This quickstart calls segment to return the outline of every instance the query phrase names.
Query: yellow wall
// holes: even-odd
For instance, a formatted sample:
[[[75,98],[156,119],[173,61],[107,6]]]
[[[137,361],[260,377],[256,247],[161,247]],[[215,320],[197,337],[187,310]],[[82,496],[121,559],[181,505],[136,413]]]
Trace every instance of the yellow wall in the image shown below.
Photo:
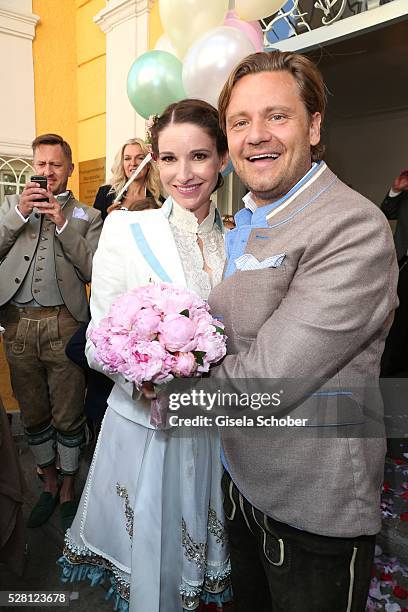
[[[41,17],[33,44],[35,95],[36,133],[55,132],[60,134],[71,144],[76,169],[70,181],[70,186],[77,195],[79,190],[78,162],[104,157],[106,145],[106,95],[106,52],[105,35],[93,21],[93,17],[105,6],[105,0],[33,0],[33,12]]]
[[[76,0],[77,58],[78,69],[77,73],[78,85],[78,158],[79,162],[105,157],[106,152],[106,46],[105,35],[98,26],[94,23],[93,18],[101,9],[105,8],[105,0]]]
[[[34,78],[36,134],[52,132],[62,135],[72,146],[74,162],[78,160],[77,95],[77,82],[75,5],[74,0],[63,0],[63,2],[52,0],[33,0],[33,12],[41,18],[36,28],[36,34],[33,44]],[[78,193],[78,170],[77,167],[69,183],[74,192]]]
[[[162,34],[164,33],[160,18],[159,9],[159,4],[158,0],[154,0],[154,2],[149,18],[149,50],[154,49],[155,45]]]

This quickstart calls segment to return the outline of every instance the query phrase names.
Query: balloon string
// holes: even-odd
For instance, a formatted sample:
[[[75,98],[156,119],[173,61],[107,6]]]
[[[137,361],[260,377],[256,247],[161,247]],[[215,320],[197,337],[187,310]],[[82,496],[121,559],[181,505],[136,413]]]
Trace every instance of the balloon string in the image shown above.
[[[124,192],[126,191],[129,186],[135,179],[144,167],[145,165],[151,161],[152,157],[151,153],[148,153],[145,157],[141,163],[136,169],[129,179],[123,187],[116,196],[115,201],[119,201]]]

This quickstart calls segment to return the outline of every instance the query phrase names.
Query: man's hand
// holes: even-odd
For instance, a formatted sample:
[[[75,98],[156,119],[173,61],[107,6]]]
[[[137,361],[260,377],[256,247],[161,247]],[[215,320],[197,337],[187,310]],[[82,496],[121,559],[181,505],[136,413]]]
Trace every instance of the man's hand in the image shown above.
[[[392,186],[392,190],[396,192],[399,192],[408,190],[408,169],[404,169],[406,170],[402,170],[400,174],[394,179]]]
[[[49,197],[48,192],[44,189],[39,187],[39,184],[34,182],[28,182],[25,186],[23,192],[21,193],[18,208],[20,212],[24,217],[28,217],[32,212],[33,208],[39,206],[38,198],[42,198]]]
[[[49,198],[49,202],[37,202],[35,206],[40,214],[45,214],[53,222],[54,222],[57,228],[60,229],[65,225],[66,219],[62,211],[61,205],[56,199],[50,191],[47,191],[46,194]]]

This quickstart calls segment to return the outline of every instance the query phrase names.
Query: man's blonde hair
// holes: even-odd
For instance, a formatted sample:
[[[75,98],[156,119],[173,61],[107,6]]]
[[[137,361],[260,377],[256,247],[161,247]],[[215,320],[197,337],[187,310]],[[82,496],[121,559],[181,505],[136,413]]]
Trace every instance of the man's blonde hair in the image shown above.
[[[219,96],[218,106],[221,129],[226,133],[226,114],[234,87],[239,80],[245,76],[264,72],[283,71],[289,72],[294,78],[299,88],[300,96],[310,117],[319,111],[323,122],[326,105],[326,90],[321,73],[312,61],[303,55],[291,52],[282,52],[277,50],[270,52],[260,52],[252,54],[243,59],[232,71]],[[312,161],[318,161],[322,158],[325,146],[319,143],[311,147]]]

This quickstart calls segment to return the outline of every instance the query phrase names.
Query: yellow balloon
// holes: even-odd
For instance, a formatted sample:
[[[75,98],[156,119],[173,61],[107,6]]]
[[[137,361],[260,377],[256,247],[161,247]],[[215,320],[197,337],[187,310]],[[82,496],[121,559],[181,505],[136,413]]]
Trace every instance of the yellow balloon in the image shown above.
[[[225,0],[159,0],[159,8],[162,25],[165,32],[176,49],[181,59],[185,55],[190,46],[199,38],[209,30],[215,27],[222,25],[228,9],[229,1]]]
[[[249,21],[254,20],[258,20],[272,15],[282,8],[282,7],[286,2],[286,0],[235,0],[235,11],[241,19]]]

